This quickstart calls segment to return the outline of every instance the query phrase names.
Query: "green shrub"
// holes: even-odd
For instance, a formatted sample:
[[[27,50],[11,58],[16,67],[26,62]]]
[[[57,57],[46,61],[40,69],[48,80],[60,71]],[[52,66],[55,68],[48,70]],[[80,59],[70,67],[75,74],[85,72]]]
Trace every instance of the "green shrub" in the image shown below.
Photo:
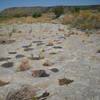
[[[42,14],[40,13],[34,13],[32,16],[32,17],[37,18],[42,16]]]
[[[56,18],[60,17],[63,13],[64,15],[64,7],[62,6],[58,6],[60,7],[56,7],[54,10],[54,12],[56,16]]]
[[[80,8],[76,7],[74,8],[72,8],[71,12],[74,13],[79,13],[80,12]]]

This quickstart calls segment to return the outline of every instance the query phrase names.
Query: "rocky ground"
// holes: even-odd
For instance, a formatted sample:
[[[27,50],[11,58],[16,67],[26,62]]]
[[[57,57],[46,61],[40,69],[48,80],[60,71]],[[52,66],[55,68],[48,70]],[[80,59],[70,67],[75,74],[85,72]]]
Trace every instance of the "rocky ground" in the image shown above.
[[[100,100],[100,31],[95,32],[94,30],[93,34],[88,35],[81,31],[74,29],[73,29],[66,25],[57,24],[45,23],[38,23],[36,24],[17,24],[2,26],[0,26],[0,100],[25,100],[31,100],[32,94],[40,100]],[[26,89],[22,89],[24,92],[18,89],[20,89],[24,86],[28,86],[34,88],[35,93],[31,92],[26,92],[27,94],[29,93],[31,97],[27,97],[24,93],[25,91],[29,91],[31,90]],[[23,93],[24,98],[23,97],[17,98],[20,95],[22,96],[22,94],[19,94],[17,90],[19,90],[19,92]],[[14,95],[19,95],[17,97]],[[15,92],[16,90],[17,94]],[[32,99],[35,100],[35,98]]]

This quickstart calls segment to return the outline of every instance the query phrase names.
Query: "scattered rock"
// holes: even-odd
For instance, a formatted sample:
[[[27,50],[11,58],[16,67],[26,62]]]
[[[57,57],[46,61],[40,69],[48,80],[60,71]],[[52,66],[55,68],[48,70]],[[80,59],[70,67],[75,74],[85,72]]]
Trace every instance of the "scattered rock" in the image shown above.
[[[28,57],[29,59],[34,60],[39,60],[44,59],[44,56],[40,56],[39,54],[39,56],[35,56],[31,55],[32,56]]]
[[[56,72],[60,71],[56,68],[49,69],[53,72]]]
[[[46,91],[40,96],[36,98],[39,99],[45,100],[50,94],[50,93]]]
[[[10,44],[15,42],[15,40],[11,40],[5,39],[0,39],[0,44]]]
[[[3,79],[1,80],[0,81],[0,87],[4,86],[10,83],[11,81],[11,79]]]
[[[16,59],[26,57],[24,55],[20,54],[18,55],[16,55]]]
[[[10,60],[8,59],[12,59],[9,57],[5,57],[7,58],[2,57],[1,59],[0,57],[0,62]]]
[[[62,49],[62,47],[60,46],[55,46],[52,48],[57,49]]]
[[[36,91],[33,87],[29,85],[24,85],[26,86],[22,86],[19,90],[14,90],[8,93],[5,100],[32,100],[32,98],[35,97],[36,93]],[[33,99],[33,100],[37,100],[35,99]]]
[[[62,28],[57,29],[60,31],[63,31],[64,33],[64,29]]]
[[[45,70],[33,70],[32,72],[32,76],[35,77],[48,77],[50,75],[48,74],[47,74]]]
[[[33,41],[33,43],[41,43],[43,41]]]
[[[64,36],[60,36],[59,39],[66,39],[66,37]]]
[[[43,66],[52,66],[54,63],[51,62],[47,60],[47,61],[43,63]]]
[[[50,42],[45,46],[52,46],[55,45],[51,42]]]
[[[52,52],[48,53],[52,55],[57,54],[57,52],[51,51]]]
[[[21,47],[25,48],[29,48],[33,45],[31,44],[24,46]]]
[[[75,81],[73,80],[69,80],[71,79],[62,78],[64,79],[59,79],[59,85],[63,86],[61,85],[67,85]]]
[[[16,54],[18,52],[9,52],[9,54]]]
[[[32,51],[34,49],[32,48],[25,48],[24,51]]]
[[[25,71],[30,69],[32,67],[29,65],[29,61],[27,60],[23,60],[21,64],[16,70],[17,72],[21,71]]]
[[[44,43],[40,42],[42,43],[37,43],[37,46],[40,46],[46,44]]]
[[[13,67],[14,63],[12,62],[8,62],[1,65],[1,66],[5,68],[8,68]]]

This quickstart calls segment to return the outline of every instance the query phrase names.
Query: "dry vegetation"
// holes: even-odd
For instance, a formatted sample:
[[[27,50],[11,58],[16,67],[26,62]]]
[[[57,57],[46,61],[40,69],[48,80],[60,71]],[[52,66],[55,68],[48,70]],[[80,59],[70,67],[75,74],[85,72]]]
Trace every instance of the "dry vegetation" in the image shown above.
[[[42,14],[42,16],[37,18],[31,17],[33,16],[22,17],[18,17],[8,16],[4,16],[0,17],[0,24],[6,24],[4,23],[9,24],[19,23],[17,24],[26,23],[30,23],[43,22],[50,22],[52,20],[52,16],[55,14],[52,13],[44,13],[46,14]]]
[[[74,27],[78,28],[79,29],[84,29],[82,30],[87,29],[99,29],[100,27],[100,12],[98,11],[92,12],[94,11],[88,10],[83,10],[83,11],[71,13],[70,11],[70,13],[66,13],[64,17],[61,21],[65,24],[70,24]]]

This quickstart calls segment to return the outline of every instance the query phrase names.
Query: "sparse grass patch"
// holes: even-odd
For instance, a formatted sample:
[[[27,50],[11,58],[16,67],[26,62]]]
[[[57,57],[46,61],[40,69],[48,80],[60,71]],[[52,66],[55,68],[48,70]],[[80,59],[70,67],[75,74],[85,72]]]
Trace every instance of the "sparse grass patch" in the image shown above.
[[[32,99],[33,100],[39,100],[37,98],[33,96]]]

